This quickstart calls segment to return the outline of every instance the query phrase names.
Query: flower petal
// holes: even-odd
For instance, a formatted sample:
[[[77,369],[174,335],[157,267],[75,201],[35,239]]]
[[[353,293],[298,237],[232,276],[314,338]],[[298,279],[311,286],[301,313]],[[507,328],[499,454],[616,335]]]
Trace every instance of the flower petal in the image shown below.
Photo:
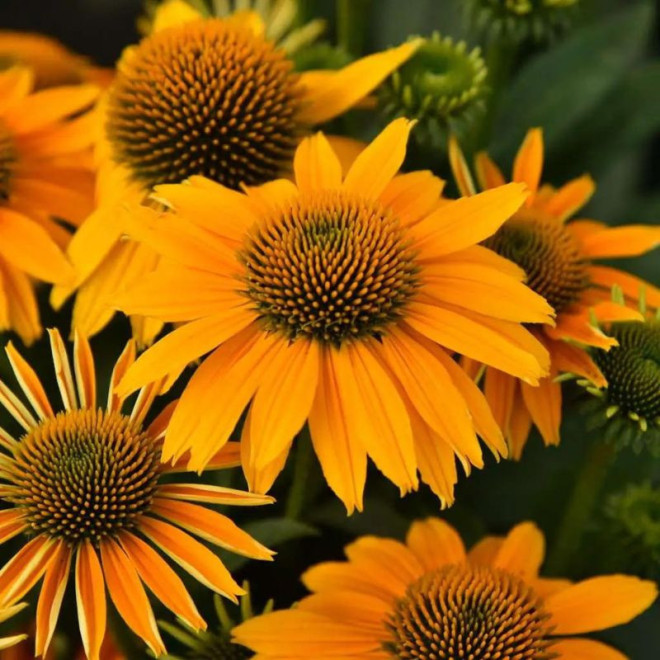
[[[101,566],[95,550],[89,541],[84,541],[80,546],[77,552],[75,571],[76,596],[78,619],[82,641],[88,660],[100,660],[100,652],[106,628],[106,604],[104,582]]]
[[[544,152],[543,135],[542,130],[538,128],[534,128],[529,130],[516,156],[513,169],[512,180],[526,184],[531,194],[526,204],[530,205],[537,190],[541,177],[543,165]]]
[[[546,446],[557,446],[560,441],[560,433],[562,396],[561,385],[550,378],[542,378],[537,386],[531,386],[526,383],[521,383],[523,400],[534,424],[538,427]]]
[[[422,564],[426,571],[431,571],[447,564],[460,564],[466,561],[466,554],[465,547],[460,536],[453,527],[443,520],[436,518],[429,518],[423,521],[414,522],[407,533],[406,543]]]
[[[524,579],[531,579],[537,577],[545,552],[545,540],[541,531],[531,521],[517,525],[509,531],[493,560],[493,566],[520,576]]]
[[[340,188],[342,181],[342,167],[339,160],[328,141],[322,133],[318,133],[310,137],[304,139],[297,148],[294,157],[294,169],[296,184],[301,193]]]
[[[595,640],[583,639],[562,639],[554,642],[548,649],[549,653],[556,653],[561,660],[629,660],[628,656],[609,646]]]

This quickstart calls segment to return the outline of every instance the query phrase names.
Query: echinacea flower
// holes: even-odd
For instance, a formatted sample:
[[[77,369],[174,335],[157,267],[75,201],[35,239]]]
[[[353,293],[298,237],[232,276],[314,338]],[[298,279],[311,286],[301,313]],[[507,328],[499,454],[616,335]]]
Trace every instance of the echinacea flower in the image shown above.
[[[71,569],[74,574],[79,628],[88,660],[98,660],[106,625],[106,589],[123,620],[157,655],[165,651],[143,583],[170,610],[197,630],[206,626],[179,577],[153,545],[207,587],[231,599],[244,593],[215,554],[193,537],[198,536],[211,543],[252,558],[271,559],[272,553],[237,527],[229,518],[196,503],[247,505],[267,504],[271,498],[201,483],[163,483],[163,475],[186,470],[181,464],[161,465],[161,440],[171,413],[171,404],[148,425],[144,420],[160,388],[156,384],[141,390],[130,412],[123,412],[125,400],[111,391],[135,357],[135,345],[130,342],[116,363],[110,382],[107,407],[97,407],[95,366],[90,346],[84,338],[75,338],[73,371],[59,332],[50,330],[50,339],[57,382],[65,410],[55,412],[36,373],[10,343],[5,349],[28,406],[5,384],[0,382],[0,402],[24,430],[18,438],[0,428],[0,442],[4,450],[0,462],[0,495],[8,507],[0,512],[0,543],[22,534],[26,543],[0,571],[0,607],[7,607],[23,597],[43,577],[36,613],[35,657],[45,654],[52,637]],[[208,463],[212,470],[237,464],[235,447],[227,446]]]
[[[52,302],[57,308],[78,288],[73,314],[73,326],[88,337],[99,331],[112,317],[111,295],[138,281],[155,266],[155,256],[150,249],[120,240],[126,229],[126,206],[142,204],[154,185],[180,182],[193,175],[202,175],[231,188],[261,184],[288,173],[297,143],[317,124],[328,121],[356,105],[387,76],[417,50],[421,39],[358,60],[338,71],[294,72],[292,59],[283,48],[267,36],[266,27],[257,13],[242,10],[224,18],[205,18],[181,0],[170,0],[158,8],[151,34],[125,52],[118,66],[118,73],[100,112],[103,128],[98,151],[100,173],[96,208],[72,241],[68,253],[78,275],[73,285],[54,288]],[[134,337],[147,344],[161,326],[134,320]]]
[[[598,576],[573,584],[563,579],[542,579],[538,573],[544,557],[544,536],[533,523],[523,523],[513,528],[506,537],[485,537],[468,552],[456,531],[441,519],[433,518],[412,524],[405,542],[369,536],[360,538],[345,549],[349,561],[323,563],[312,567],[303,576],[304,585],[314,593],[300,601],[294,608],[253,618],[233,629],[235,640],[256,652],[259,660],[307,658],[337,660],[346,658],[468,660],[491,658],[530,660],[586,660],[625,660],[625,655],[598,641],[574,636],[598,631],[630,621],[650,606],[658,594],[655,583],[624,575]]]
[[[117,300],[120,310],[183,324],[145,352],[127,372],[119,387],[123,394],[184,368],[187,363],[213,351],[189,381],[164,441],[164,461],[191,451],[190,468],[199,470],[225,444],[246,407],[250,408],[241,439],[243,467],[252,490],[266,492],[283,466],[294,437],[308,419],[312,441],[329,484],[350,510],[361,509],[368,455],[403,494],[418,487],[417,471],[447,505],[453,501],[457,455],[466,469],[484,464],[477,433],[497,456],[507,450],[481,394],[444,349],[465,353],[534,384],[546,373],[547,353],[519,322],[548,323],[551,307],[521,283],[519,268],[476,243],[491,235],[525,200],[524,186],[514,183],[462,201],[440,200],[442,182],[426,171],[396,176],[404,157],[411,123],[401,118],[391,123],[358,157],[344,178],[337,156],[322,133],[303,141],[294,155],[295,183],[282,179],[238,193],[205,178],[194,177],[186,184],[157,186],[156,196],[175,211],[161,215],[147,209],[135,223],[134,234],[165,258],[161,267]]]
[[[48,282],[66,283],[73,278],[73,271],[61,251],[68,241],[69,233],[55,218],[77,224],[90,212],[92,198],[92,174],[84,164],[84,153],[91,145],[89,130],[90,115],[83,112],[96,100],[98,89],[91,85],[67,86],[32,92],[34,74],[27,68],[13,68],[0,73],[0,331],[11,329],[19,334],[25,343],[30,343],[42,333],[32,278]]]
[[[620,285],[628,303],[638,302],[641,291],[645,289],[649,306],[657,307],[660,303],[660,290],[625,272],[598,264],[598,259],[640,255],[660,245],[660,227],[633,225],[611,228],[594,220],[571,219],[588,201],[595,189],[594,181],[586,175],[570,181],[558,189],[546,184],[540,185],[543,163],[543,137],[540,129],[531,129],[516,156],[511,179],[526,184],[531,193],[524,206],[483,244],[517,264],[526,273],[528,286],[547,300],[556,313],[556,327],[533,326],[529,328],[551,353],[551,374],[536,387],[491,368],[486,369],[484,387],[486,396],[498,422],[508,438],[513,456],[519,459],[533,424],[537,426],[546,445],[558,445],[561,416],[561,384],[554,379],[562,372],[576,373],[601,388],[606,382],[605,377],[583,347],[591,346],[607,350],[618,343],[591,322],[594,317],[600,321],[641,320],[642,316],[633,308],[616,304],[610,300],[612,285]],[[475,186],[457,142],[453,139],[450,145],[451,164],[461,193],[467,197],[475,193]],[[498,188],[506,181],[503,174],[484,152],[476,157],[476,173],[482,189]]]

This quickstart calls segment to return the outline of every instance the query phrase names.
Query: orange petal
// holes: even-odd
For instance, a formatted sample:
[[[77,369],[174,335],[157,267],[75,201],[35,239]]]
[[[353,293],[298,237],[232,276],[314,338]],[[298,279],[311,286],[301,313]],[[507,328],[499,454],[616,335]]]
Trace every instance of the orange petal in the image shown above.
[[[657,586],[652,582],[625,575],[611,575],[587,579],[549,596],[545,602],[545,609],[552,615],[551,624],[555,626],[553,633],[560,635],[592,632],[627,623],[647,609],[657,598]]]
[[[298,117],[302,122],[315,124],[322,123],[339,115],[355,105],[380,84],[385,78],[413,55],[423,42],[423,39],[416,39],[398,47],[364,57],[337,71],[309,71],[301,74],[301,85],[304,90],[305,102]]]
[[[340,187],[342,180],[342,166],[328,141],[322,133],[318,133],[310,137],[304,139],[297,148],[294,157],[294,170],[297,188],[303,193],[320,190],[335,189]]]
[[[0,607],[5,607],[16,602],[32,588],[43,575],[56,551],[58,546],[54,541],[43,536],[37,536],[22,547],[5,565],[0,572]]]
[[[517,387],[515,391],[510,419],[508,429],[508,434],[511,450],[511,458],[514,460],[520,460],[531,430],[532,422],[532,417],[523,399],[521,388]]]
[[[404,118],[400,118],[393,121],[359,154],[346,176],[343,187],[347,190],[369,199],[374,199],[380,196],[383,191],[399,170],[405,158],[408,138],[414,123]]]
[[[391,607],[381,599],[367,594],[358,593],[354,591],[336,590],[327,593],[315,594],[305,598],[296,605],[301,610],[318,614],[341,623],[342,622],[350,621],[352,625],[362,628],[370,628],[377,634],[382,634],[384,624]]]
[[[601,322],[628,321],[635,321],[644,322],[644,316],[638,310],[610,301],[603,301],[592,305],[591,308],[596,318]]]
[[[576,314],[563,313],[559,315],[556,327],[547,327],[543,330],[551,339],[560,340],[566,339],[590,346],[595,346],[607,350],[612,347],[617,345],[617,341],[614,339],[605,335],[602,331],[591,324],[589,317],[588,310],[585,310],[580,313]]]
[[[140,530],[170,557],[195,578],[207,587],[236,602],[236,595],[242,595],[244,592],[233,579],[219,558],[211,551],[188,534],[171,525],[143,515],[140,521]]]
[[[623,291],[625,296],[633,300],[639,300],[642,290],[644,291],[647,304],[653,307],[660,307],[660,289],[648,282],[617,269],[603,266],[591,266],[589,269],[589,275],[594,283],[608,289],[615,285],[620,286]]]
[[[79,627],[84,647],[88,660],[100,660],[100,649],[105,635],[106,621],[106,606],[104,582],[101,566],[97,554],[90,542],[86,540],[82,542],[77,552],[75,571],[76,597]]]
[[[562,221],[564,221],[585,205],[595,191],[595,184],[592,178],[588,175],[584,175],[567,183],[551,195],[548,200],[541,204],[544,211]]]
[[[133,534],[123,533],[120,537],[121,545],[143,581],[160,601],[175,614],[195,630],[206,629],[206,624],[200,615],[182,581],[158,553],[142,540]]]
[[[387,185],[380,196],[380,202],[387,208],[391,210],[404,226],[414,225],[434,209],[440,197],[444,184],[442,180],[436,177],[429,171],[417,171],[395,176]]]
[[[192,503],[155,497],[153,502],[152,511],[198,536],[232,552],[256,559],[271,560],[274,553],[251,537],[232,522],[228,517],[209,509]]]
[[[585,254],[592,258],[599,258],[628,257],[641,255],[652,250],[660,245],[660,226],[628,225],[623,227],[607,228],[599,232],[594,232],[582,238],[582,247]]]
[[[7,541],[23,531],[27,526],[26,522],[23,517],[23,513],[20,509],[15,508],[13,509],[7,509],[0,511],[0,544]]]
[[[64,406],[67,411],[73,410],[78,407],[76,390],[69,359],[66,348],[59,331],[56,329],[48,329],[49,338],[57,382]]]
[[[0,380],[0,403],[15,420],[27,431],[36,426],[37,426],[37,421],[28,409],[21,401],[11,390],[7,385]]]
[[[541,531],[533,523],[527,522],[518,525],[511,530],[504,539],[491,565],[520,576],[524,579],[530,579],[536,577],[544,558],[545,550],[545,540]]]
[[[218,486],[206,484],[180,484],[166,484],[159,486],[157,493],[159,497],[178,500],[201,502],[222,505],[245,506],[254,506],[274,503],[274,499],[269,496]]]
[[[77,383],[79,400],[81,408],[96,409],[96,373],[93,355],[88,340],[76,330],[74,330],[74,369]]]
[[[559,444],[560,440],[561,409],[562,399],[561,385],[550,378],[545,378],[540,381],[538,386],[531,386],[525,383],[521,383],[523,399],[534,423],[540,431],[546,446],[555,446]]]
[[[485,190],[504,185],[506,181],[500,169],[485,152],[478,152],[475,158],[475,172],[481,188]]]
[[[205,467],[205,471],[223,469],[241,466],[241,454],[240,443],[229,441],[220,449],[214,454]],[[184,455],[171,464],[164,466],[164,471],[172,473],[181,472],[188,472],[187,462],[189,461],[189,456]]]
[[[50,644],[56,625],[68,579],[72,554],[71,548],[64,542],[60,541],[46,572],[40,593],[37,607],[36,620],[35,655],[40,656],[45,655]]]
[[[450,136],[448,145],[449,149],[449,162],[458,188],[462,196],[466,197],[476,194],[476,189],[470,171],[456,136],[453,134]]]
[[[28,363],[18,352],[10,340],[5,349],[11,366],[22,390],[41,419],[54,416],[53,410],[41,382],[36,373]]]
[[[563,341],[552,342],[550,346],[553,364],[558,372],[572,373],[586,378],[599,387],[605,387],[607,383],[601,371],[591,358],[587,352],[583,349]]]
[[[153,612],[145,591],[141,583],[137,572],[130,559],[117,542],[111,539],[107,539],[100,543],[101,559],[107,587],[111,598],[122,618],[133,632],[145,642],[157,657],[166,651],[159,633]]]
[[[321,354],[320,371],[316,396],[309,415],[309,425],[312,442],[328,485],[343,502],[349,515],[357,508],[360,512],[363,507],[363,493],[366,477],[367,462],[365,448],[352,437],[348,427],[346,413],[339,391],[339,385],[332,356],[333,348],[324,347]]]
[[[443,520],[436,518],[430,518],[413,523],[407,534],[406,543],[422,564],[427,572],[448,564],[459,564],[466,561],[466,553],[464,545],[460,536],[453,527]]]
[[[543,165],[544,153],[543,134],[541,128],[534,128],[529,130],[515,158],[512,180],[526,184],[531,194],[526,204],[530,205],[537,190],[541,177]]]
[[[628,656],[609,646],[595,640],[581,639],[564,639],[555,641],[548,649],[548,652],[557,654],[561,660],[629,660]]]
[[[470,550],[468,554],[468,559],[471,564],[482,565],[492,565],[497,557],[504,542],[504,537],[487,536],[478,541]]]

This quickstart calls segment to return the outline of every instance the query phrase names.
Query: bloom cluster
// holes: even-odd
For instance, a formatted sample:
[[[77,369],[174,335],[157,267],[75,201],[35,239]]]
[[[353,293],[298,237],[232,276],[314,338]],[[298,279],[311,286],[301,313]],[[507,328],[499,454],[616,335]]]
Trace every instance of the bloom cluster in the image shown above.
[[[526,57],[538,68],[569,57],[539,35],[565,36],[581,4],[570,0],[471,1],[473,47],[437,29],[365,55],[368,3],[339,1],[329,23],[309,9],[322,4],[287,0],[206,3],[199,0],[162,0],[143,7],[140,41],[127,45],[113,68],[102,69],[45,36],[0,31],[0,326],[7,360],[0,364],[0,620],[12,619],[0,648],[19,645],[29,657],[133,658],[165,655],[167,645],[195,658],[475,659],[626,658],[613,645],[584,635],[629,622],[654,604],[657,547],[639,575],[628,574],[624,558],[605,576],[577,567],[583,530],[597,507],[607,470],[625,452],[653,462],[660,423],[660,288],[609,261],[646,255],[660,244],[659,225],[609,224],[582,215],[597,189],[589,173],[555,180],[557,124],[512,126],[506,115],[506,91],[524,80]],[[542,507],[556,512],[550,525],[531,504],[522,519],[489,522],[466,488],[492,476],[498,498],[507,498],[512,474],[543,483],[542,457],[577,443],[561,437],[568,424],[597,429],[581,469],[574,450],[568,460],[578,479],[567,504],[558,487]],[[271,564],[301,576],[309,596],[268,571]],[[498,120],[520,140],[514,155],[497,136]],[[544,578],[545,537],[540,527],[555,533]],[[570,406],[585,397],[591,423]],[[234,601],[242,616],[229,615],[221,599]],[[251,595],[233,575],[249,575]],[[453,504],[453,526],[439,516]],[[339,43],[322,42],[335,26]],[[590,41],[600,28],[586,26]]]

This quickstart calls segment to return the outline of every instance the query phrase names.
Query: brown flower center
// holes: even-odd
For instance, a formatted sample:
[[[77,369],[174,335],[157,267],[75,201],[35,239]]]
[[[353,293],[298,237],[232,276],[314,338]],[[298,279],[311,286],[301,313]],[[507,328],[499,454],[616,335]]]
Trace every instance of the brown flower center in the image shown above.
[[[144,39],[121,67],[109,96],[107,130],[115,160],[129,168],[135,179],[150,187],[157,184],[179,182],[192,175],[204,175],[235,190],[242,184],[256,185],[277,177],[288,165],[303,128],[296,118],[301,99],[298,78],[292,71],[292,62],[270,42],[249,31],[216,19],[196,21],[166,29]]]
[[[425,575],[408,587],[405,596],[398,601],[388,624],[393,640],[386,644],[386,649],[398,659],[434,660],[544,660],[555,657],[549,650],[547,615],[534,591],[517,576],[496,568],[465,565],[448,565]]]
[[[160,451],[152,439],[139,425],[120,413],[109,413],[99,410],[77,410],[60,413],[55,417],[47,419],[24,436],[18,444],[11,467],[5,468],[5,478],[11,482],[13,494],[6,498],[24,511],[32,531],[75,543],[85,538],[95,542],[134,525],[137,517],[150,507],[160,469]]]
[[[527,285],[537,293],[545,298],[558,314],[578,300],[583,290],[587,287],[589,282],[585,262],[576,239],[564,225],[552,217],[542,215],[532,210],[521,210],[503,225],[496,234],[486,241],[485,245],[518,265],[527,273]]]
[[[269,328],[283,333],[290,339],[304,336],[338,345],[352,338],[379,335],[387,325],[398,319],[418,286],[415,256],[399,222],[390,212],[377,203],[340,191],[326,191],[300,196],[254,232],[240,255],[247,269],[246,291]]]

